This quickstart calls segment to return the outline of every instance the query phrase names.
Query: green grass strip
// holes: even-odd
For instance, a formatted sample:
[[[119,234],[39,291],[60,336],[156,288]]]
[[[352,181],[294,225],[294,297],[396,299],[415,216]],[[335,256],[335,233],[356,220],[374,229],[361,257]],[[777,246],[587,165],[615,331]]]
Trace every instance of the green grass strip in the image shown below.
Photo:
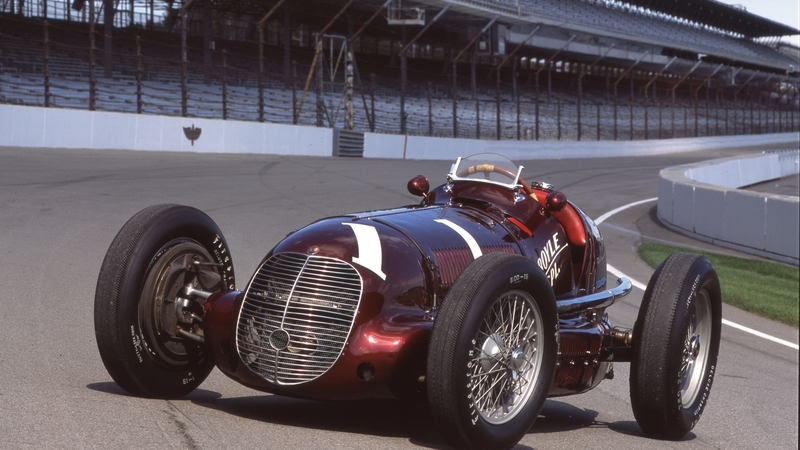
[[[753,313],[793,326],[798,327],[800,295],[800,269],[778,263],[747,259],[651,243],[644,243],[638,249],[640,257],[651,266],[655,268],[672,252],[686,252],[702,254],[707,257],[717,271],[720,279],[723,302]]]

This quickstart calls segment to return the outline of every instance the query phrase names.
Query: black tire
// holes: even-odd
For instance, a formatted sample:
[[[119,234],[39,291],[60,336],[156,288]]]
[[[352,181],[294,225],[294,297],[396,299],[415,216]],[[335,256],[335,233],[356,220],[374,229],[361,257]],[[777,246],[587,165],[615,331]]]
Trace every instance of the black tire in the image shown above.
[[[439,432],[447,443],[457,448],[509,448],[516,444],[532,426],[542,408],[553,379],[556,361],[558,325],[556,303],[548,280],[535,263],[521,256],[502,253],[491,253],[479,258],[468,266],[450,289],[438,313],[431,335],[426,374],[429,403],[433,420]]]
[[[706,405],[716,369],[721,329],[721,297],[718,276],[708,260],[703,256],[686,253],[674,253],[662,262],[653,274],[645,292],[633,333],[633,352],[630,380],[631,404],[636,421],[647,435],[662,439],[680,440],[696,425]]]
[[[234,289],[234,271],[226,241],[216,224],[205,214],[197,209],[178,205],[156,205],[140,211],[123,226],[109,247],[98,277],[94,307],[96,339],[101,358],[109,374],[120,387],[134,395],[155,398],[179,398],[194,390],[208,375],[215,365],[202,343],[179,334],[180,329],[201,336],[200,324],[179,322],[176,310],[202,317],[204,300],[190,296],[189,300],[180,304],[174,301],[181,289],[189,283],[196,289],[211,292],[225,291]]]

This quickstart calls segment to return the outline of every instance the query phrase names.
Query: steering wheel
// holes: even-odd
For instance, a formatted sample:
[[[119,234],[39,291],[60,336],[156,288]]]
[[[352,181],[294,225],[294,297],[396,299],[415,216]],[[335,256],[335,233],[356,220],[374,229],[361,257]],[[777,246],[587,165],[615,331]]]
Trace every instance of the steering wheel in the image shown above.
[[[503,175],[513,180],[516,178],[516,174],[503,167],[491,164],[478,164],[469,167],[457,174],[458,177],[465,177],[480,172],[484,173],[487,180],[489,179],[489,174],[493,172]],[[518,181],[526,195],[534,195],[530,187],[529,183],[520,177]]]

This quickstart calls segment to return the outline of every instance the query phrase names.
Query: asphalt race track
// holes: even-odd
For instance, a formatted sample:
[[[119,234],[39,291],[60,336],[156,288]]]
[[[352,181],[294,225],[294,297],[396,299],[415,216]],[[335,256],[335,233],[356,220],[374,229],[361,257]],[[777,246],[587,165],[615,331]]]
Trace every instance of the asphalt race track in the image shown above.
[[[223,155],[0,148],[0,449],[51,448],[142,448],[165,449],[281,448],[439,448],[443,446],[423,406],[386,400],[334,403],[299,400],[269,395],[242,387],[215,370],[196,392],[177,402],[130,397],[110,379],[98,355],[93,326],[93,304],[97,274],[108,245],[124,222],[138,210],[156,203],[183,203],[205,210],[220,226],[230,245],[241,288],[265,253],[288,232],[327,215],[417,203],[418,199],[405,192],[406,182],[417,173],[429,176],[432,186],[442,182],[451,162],[286,157],[262,155]],[[664,442],[645,438],[634,420],[629,401],[627,364],[616,364],[616,376],[587,394],[547,400],[539,420],[517,448],[556,449],[592,448],[613,449],[798,449],[798,350],[724,326],[717,374],[709,403],[699,424],[682,442]],[[593,217],[634,202],[657,196],[657,172],[664,167],[733,154],[717,151],[667,156],[586,160],[523,161],[525,179],[551,182]],[[702,245],[664,229],[654,221],[654,201],[621,211],[602,223],[610,264],[634,279],[646,284],[652,271],[635,254],[636,245],[644,239]],[[725,306],[724,318],[797,344],[799,331]],[[632,327],[642,292],[638,290],[609,310],[613,324]]]

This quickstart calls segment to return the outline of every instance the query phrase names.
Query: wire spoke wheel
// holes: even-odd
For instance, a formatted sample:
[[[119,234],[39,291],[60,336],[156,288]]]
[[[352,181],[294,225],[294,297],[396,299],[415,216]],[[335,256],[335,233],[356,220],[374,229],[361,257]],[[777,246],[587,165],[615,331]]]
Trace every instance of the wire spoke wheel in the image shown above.
[[[533,391],[541,366],[542,342],[538,337],[543,331],[540,311],[530,294],[522,291],[513,291],[504,295],[494,303],[482,321],[470,354],[472,358],[468,365],[469,386],[478,412],[483,419],[492,424],[502,424],[513,418],[527,401]]]
[[[440,435],[455,448],[500,449],[513,447],[532,426],[542,408],[554,376],[558,344],[556,338],[558,331],[556,304],[548,279],[534,262],[522,256],[502,253],[490,253],[477,259],[465,269],[450,289],[439,311],[431,334],[426,375],[428,398],[432,416]]]

